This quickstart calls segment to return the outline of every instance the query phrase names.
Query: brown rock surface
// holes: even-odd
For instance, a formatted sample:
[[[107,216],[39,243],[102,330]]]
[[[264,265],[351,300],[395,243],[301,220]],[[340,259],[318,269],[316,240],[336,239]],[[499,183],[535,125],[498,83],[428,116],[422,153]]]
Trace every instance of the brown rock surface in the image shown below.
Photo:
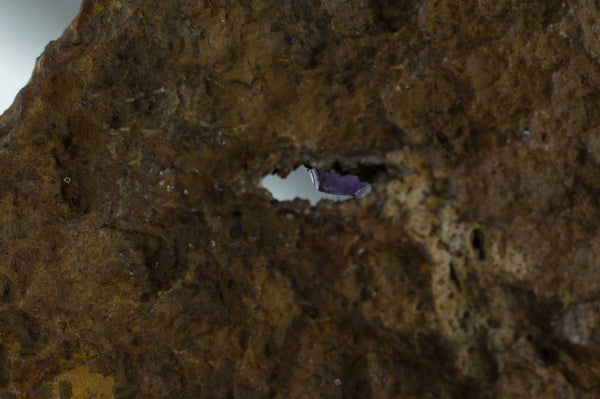
[[[231,1],[217,0],[86,0],[72,26],[39,57],[32,79],[0,121],[0,397],[63,398],[600,398],[600,91],[598,6],[594,1],[335,0]],[[276,171],[283,175],[303,163],[371,177],[375,190],[368,197],[341,203],[276,202],[258,183],[265,174]]]

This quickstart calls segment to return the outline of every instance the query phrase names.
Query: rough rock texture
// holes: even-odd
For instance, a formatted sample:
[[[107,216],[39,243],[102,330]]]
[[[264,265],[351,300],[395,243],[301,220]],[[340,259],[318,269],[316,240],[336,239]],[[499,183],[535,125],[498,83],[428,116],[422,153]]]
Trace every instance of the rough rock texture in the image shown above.
[[[598,26],[600,8],[596,1],[422,0],[169,0],[86,0],[72,26],[39,57],[32,79],[0,121],[0,397],[61,398],[600,398],[600,46]],[[374,183],[371,195],[341,203],[323,201],[313,208],[307,201],[276,202],[258,182],[271,171],[283,175],[302,164],[355,174]]]

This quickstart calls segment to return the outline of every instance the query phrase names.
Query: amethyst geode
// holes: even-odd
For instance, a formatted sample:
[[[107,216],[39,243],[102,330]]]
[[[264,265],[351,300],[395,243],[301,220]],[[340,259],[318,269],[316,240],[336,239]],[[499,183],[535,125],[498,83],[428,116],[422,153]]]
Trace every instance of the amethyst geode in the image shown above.
[[[312,169],[308,169],[313,183],[319,191],[331,194],[345,196],[363,197],[370,193],[371,189],[371,185],[367,182],[361,181],[357,176],[351,175],[346,175],[342,176],[334,172],[327,172],[322,170]]]

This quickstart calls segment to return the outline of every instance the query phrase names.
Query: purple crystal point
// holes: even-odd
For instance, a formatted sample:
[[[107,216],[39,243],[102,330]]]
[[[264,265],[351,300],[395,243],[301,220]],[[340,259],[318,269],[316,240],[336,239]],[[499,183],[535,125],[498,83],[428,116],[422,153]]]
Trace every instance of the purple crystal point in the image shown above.
[[[362,182],[357,176],[351,175],[347,175],[341,176],[334,172],[327,172],[322,170],[312,169],[308,169],[313,183],[319,191],[331,194],[359,197],[363,197],[370,193],[371,189],[371,185],[367,182]]]

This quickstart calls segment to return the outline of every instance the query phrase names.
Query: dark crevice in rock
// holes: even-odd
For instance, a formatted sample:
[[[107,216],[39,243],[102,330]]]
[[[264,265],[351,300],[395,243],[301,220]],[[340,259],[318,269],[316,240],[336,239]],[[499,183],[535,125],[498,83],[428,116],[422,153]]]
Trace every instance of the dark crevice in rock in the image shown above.
[[[9,384],[10,380],[10,365],[7,351],[4,345],[0,345],[0,388],[4,388]]]
[[[450,270],[450,278],[454,284],[455,284],[459,292],[462,291],[460,280],[459,280],[455,270],[454,266],[452,262],[451,261],[449,266]]]
[[[559,359],[557,351],[552,348],[545,346],[537,348],[536,355],[540,362],[547,366],[550,366],[556,363]]]
[[[384,31],[390,32],[394,32],[412,25],[415,12],[416,12],[419,1],[413,0],[375,0],[370,2],[376,16],[378,23],[385,27]]]
[[[486,258],[485,240],[485,236],[483,232],[479,227],[473,230],[471,237],[471,244],[473,248],[477,254],[479,260],[485,260]]]

